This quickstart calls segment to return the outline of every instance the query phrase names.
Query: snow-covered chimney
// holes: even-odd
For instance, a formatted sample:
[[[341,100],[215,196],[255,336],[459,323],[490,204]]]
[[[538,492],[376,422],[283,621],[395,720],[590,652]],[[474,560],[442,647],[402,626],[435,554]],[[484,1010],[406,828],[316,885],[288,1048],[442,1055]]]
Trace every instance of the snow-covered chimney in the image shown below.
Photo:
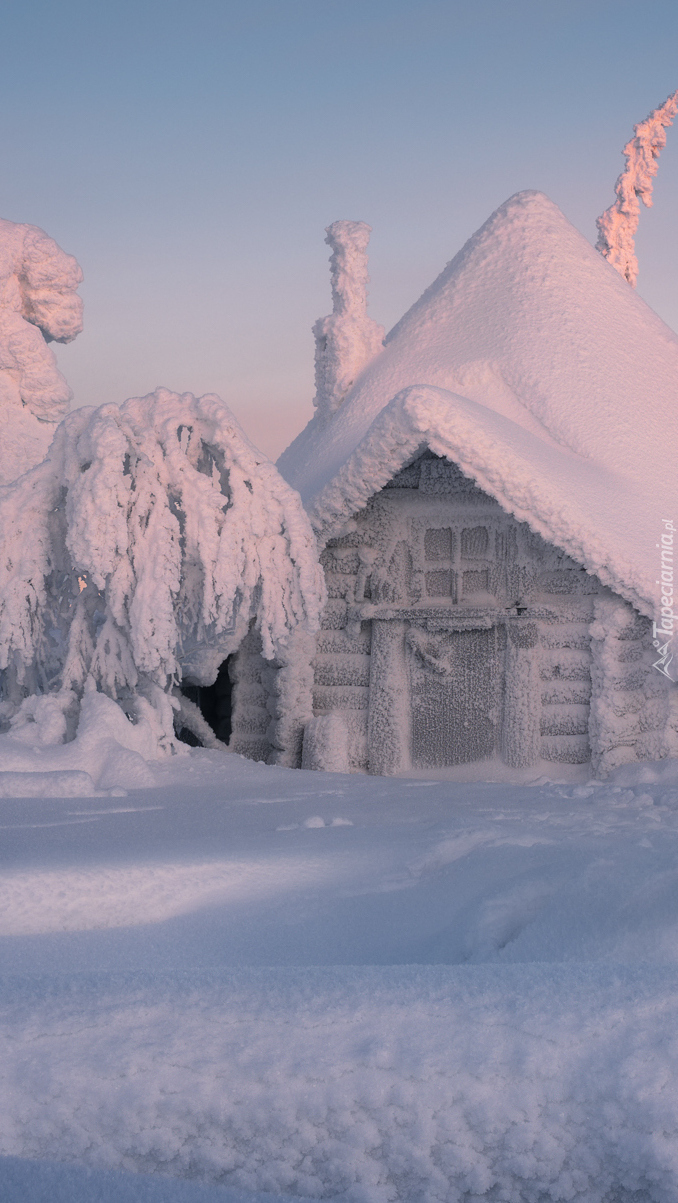
[[[330,259],[333,305],[333,314],[317,320],[313,328],[315,339],[315,372],[316,392],[314,404],[322,416],[328,419],[336,412],[360,371],[382,348],[385,329],[367,315],[367,286],[369,282],[367,248],[371,228],[366,222],[336,221],[326,229],[326,242],[333,248]]]
[[[647,208],[652,206],[652,181],[657,172],[659,155],[666,142],[666,127],[670,126],[678,110],[678,90],[642,122],[634,126],[634,136],[624,148],[626,166],[616,182],[615,190],[617,199],[614,204],[597,219],[598,237],[597,248],[601,253],[631,285],[635,287],[638,271],[638,263],[635,253],[634,238],[638,225],[641,199]]]

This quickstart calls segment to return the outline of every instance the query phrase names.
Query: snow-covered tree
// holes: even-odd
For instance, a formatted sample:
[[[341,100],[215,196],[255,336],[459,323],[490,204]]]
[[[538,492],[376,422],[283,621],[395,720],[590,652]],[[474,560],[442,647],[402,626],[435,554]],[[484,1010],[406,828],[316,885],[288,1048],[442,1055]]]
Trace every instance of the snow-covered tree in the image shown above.
[[[330,260],[333,306],[333,314],[317,320],[313,328],[316,346],[315,357],[315,372],[316,392],[314,404],[321,414],[328,418],[338,409],[360,371],[382,348],[385,329],[367,315],[367,286],[369,282],[367,248],[372,227],[363,222],[338,221],[326,228],[326,242],[333,248]]]
[[[678,109],[678,90],[642,122],[634,126],[634,136],[624,148],[626,165],[615,185],[616,201],[597,220],[598,235],[597,248],[601,253],[631,285],[635,286],[638,273],[638,265],[635,253],[634,238],[638,226],[641,200],[647,208],[652,206],[652,181],[658,170],[658,157],[666,142],[666,128],[671,125]]]
[[[82,272],[75,259],[62,251],[56,243],[37,227],[0,220],[0,483],[7,483],[43,459],[57,423],[67,412],[73,394],[58,368],[54,354],[47,344],[51,341],[67,343],[82,330],[82,301],[75,291],[82,280]]]
[[[39,695],[51,695],[60,705],[72,736],[84,690],[96,688],[117,701],[130,717],[153,717],[161,748],[172,746],[172,690],[182,678],[207,685],[215,679],[219,664],[238,647],[253,620],[261,634],[264,656],[285,665],[296,628],[316,629],[325,592],[313,535],[299,498],[269,461],[251,445],[226,405],[217,396],[178,395],[163,389],[143,398],[74,411],[59,425],[47,460],[0,492],[0,655],[4,719],[11,721]]]

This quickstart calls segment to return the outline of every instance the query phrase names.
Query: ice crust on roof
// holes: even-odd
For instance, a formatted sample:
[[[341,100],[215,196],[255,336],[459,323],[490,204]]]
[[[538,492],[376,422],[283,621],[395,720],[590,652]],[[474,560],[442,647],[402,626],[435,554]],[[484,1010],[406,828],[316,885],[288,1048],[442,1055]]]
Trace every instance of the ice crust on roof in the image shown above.
[[[423,447],[450,458],[508,510],[579,560],[644,612],[652,613],[658,602],[656,547],[662,533],[661,520],[678,515],[678,489],[674,465],[678,434],[678,338],[542,193],[523,192],[507,200],[471,239],[388,335],[384,350],[367,366],[326,430],[314,418],[278,461],[280,470],[302,496],[318,532],[325,537]]]

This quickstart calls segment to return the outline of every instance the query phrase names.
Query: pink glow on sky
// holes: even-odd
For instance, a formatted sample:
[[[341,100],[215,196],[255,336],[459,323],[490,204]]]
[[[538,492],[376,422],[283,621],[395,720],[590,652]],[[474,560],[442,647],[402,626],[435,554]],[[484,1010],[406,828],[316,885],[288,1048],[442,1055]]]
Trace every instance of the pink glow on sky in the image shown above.
[[[30,6],[10,5],[3,19],[1,217],[38,224],[79,260],[85,272],[85,331],[57,357],[79,404],[121,401],[163,385],[176,391],[217,392],[230,404],[253,439],[269,454],[277,454],[312,414],[313,324],[332,309],[325,227],[339,218],[370,223],[370,316],[389,329],[481,223],[511,194],[530,187],[545,191],[592,242],[596,217],[612,203],[624,146],[637,124],[675,88],[678,8],[664,0],[648,0],[642,11],[630,0],[545,5],[542,0],[480,0],[472,6],[457,0],[253,1],[246,6],[225,0],[119,0],[111,7],[67,0],[58,7],[39,0]],[[642,214],[636,245],[640,268],[638,291],[674,329],[678,326],[678,241],[675,236],[678,159],[675,131],[670,131],[655,186],[653,209]]]

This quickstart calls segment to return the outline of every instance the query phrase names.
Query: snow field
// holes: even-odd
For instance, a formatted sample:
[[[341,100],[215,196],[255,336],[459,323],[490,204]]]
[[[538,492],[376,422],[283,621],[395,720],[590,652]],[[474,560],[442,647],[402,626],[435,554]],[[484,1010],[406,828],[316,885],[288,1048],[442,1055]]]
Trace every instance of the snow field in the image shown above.
[[[674,1199],[678,1167],[678,1037],[675,1031],[678,973],[674,968],[530,966],[238,970],[165,977],[90,977],[69,981],[27,982],[5,994],[2,1145],[6,1152],[213,1181],[244,1190],[359,1201],[496,1199],[517,1201],[630,1198],[633,1190],[661,1203]]]
[[[622,769],[610,783],[520,785],[364,778],[267,767],[216,752],[197,751],[148,766],[154,786],[124,790],[118,785],[93,797],[28,797],[0,800],[0,1098],[0,1193],[3,1198],[45,1201],[152,1203],[157,1199],[238,1203],[231,1191],[320,1199],[335,1198],[351,1203],[478,1202],[674,1203],[678,1181],[677,1001],[678,997],[678,766],[673,762]]]

